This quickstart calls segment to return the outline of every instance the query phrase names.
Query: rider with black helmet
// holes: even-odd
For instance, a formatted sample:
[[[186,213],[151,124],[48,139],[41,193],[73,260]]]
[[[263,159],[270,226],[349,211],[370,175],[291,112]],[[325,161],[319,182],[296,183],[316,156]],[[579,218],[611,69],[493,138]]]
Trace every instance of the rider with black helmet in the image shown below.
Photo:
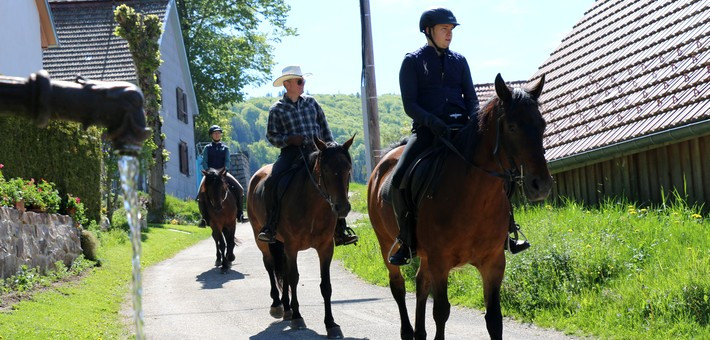
[[[401,94],[405,113],[413,119],[412,133],[395,168],[392,180],[391,199],[400,232],[398,240],[401,244],[397,252],[388,258],[390,263],[396,265],[406,265],[416,253],[415,229],[417,212],[415,206],[409,206],[403,184],[403,178],[407,170],[423,151],[435,143],[438,138],[450,138],[453,130],[457,127],[463,126],[469,119],[476,119],[479,105],[468,64],[464,56],[448,49],[452,39],[452,31],[459,24],[451,11],[444,8],[432,8],[422,14],[419,23],[419,29],[427,38],[428,44],[405,56],[399,73]]]
[[[202,153],[202,167],[205,171],[210,168],[219,169],[229,166],[230,156],[229,148],[221,142],[222,130],[220,126],[216,125],[212,125],[208,131],[213,143],[206,146]],[[226,172],[226,179],[230,190],[236,199],[238,212],[238,222],[244,222],[243,211],[243,188],[235,178],[228,172]],[[209,218],[205,204],[206,200],[203,196],[202,191],[198,195],[198,207],[203,218],[198,227],[204,227],[209,224]],[[202,188],[205,178],[203,177],[199,187]]]

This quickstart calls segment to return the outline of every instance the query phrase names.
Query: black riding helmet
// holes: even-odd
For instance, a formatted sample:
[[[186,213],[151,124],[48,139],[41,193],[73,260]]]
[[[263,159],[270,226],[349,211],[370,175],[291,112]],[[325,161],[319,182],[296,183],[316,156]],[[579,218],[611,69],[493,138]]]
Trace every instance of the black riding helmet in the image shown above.
[[[446,49],[441,49],[434,43],[433,39],[430,34],[426,32],[426,27],[432,27],[438,24],[449,24],[454,25],[454,27],[458,26],[459,24],[451,11],[445,8],[434,8],[423,12],[420,18],[419,26],[420,32],[424,33],[429,40],[431,40],[435,47],[440,51],[444,51]]]
[[[217,131],[222,132],[223,132],[220,126],[216,125],[212,125],[209,129],[208,135],[209,134],[211,137],[212,133],[213,133]]]

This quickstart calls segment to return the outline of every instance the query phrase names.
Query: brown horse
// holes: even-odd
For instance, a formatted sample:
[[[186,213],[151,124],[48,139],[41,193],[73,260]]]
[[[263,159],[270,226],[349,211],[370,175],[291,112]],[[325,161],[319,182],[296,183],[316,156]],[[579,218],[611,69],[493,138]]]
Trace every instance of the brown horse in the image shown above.
[[[478,115],[478,120],[472,120],[460,131],[449,145],[432,199],[422,199],[419,204],[416,227],[417,253],[420,258],[420,266],[416,275],[416,307],[415,330],[410,324],[405,302],[405,285],[399,267],[389,264],[388,257],[399,231],[392,206],[383,199],[385,184],[404,148],[400,146],[387,153],[373,171],[368,183],[368,211],[389,275],[391,292],[399,308],[402,339],[426,339],[425,313],[427,296],[433,294],[433,314],[436,325],[436,339],[445,339],[445,325],[451,308],[447,296],[447,282],[450,269],[470,263],[478,269],[482,278],[486,311],[485,319],[488,332],[492,339],[502,339],[502,317],[500,307],[500,289],[505,267],[504,243],[507,236],[512,209],[506,191],[512,183],[512,176],[519,163],[524,169],[524,192],[530,200],[542,200],[550,193],[552,181],[545,159],[542,141],[545,123],[539,111],[537,100],[544,84],[544,75],[531,90],[508,89],[499,73],[495,80],[496,97],[487,102]]]
[[[256,243],[263,255],[263,261],[270,278],[272,304],[270,314],[276,318],[291,319],[291,329],[305,328],[305,324],[299,311],[297,288],[299,277],[297,265],[298,251],[315,248],[319,256],[321,281],[320,287],[325,307],[325,323],[328,338],[342,338],[340,327],[335,323],[331,309],[331,299],[330,266],[334,249],[333,239],[337,218],[346,216],[349,212],[348,192],[352,161],[348,150],[353,141],[354,136],[341,145],[327,145],[316,138],[317,151],[305,156],[304,165],[295,172],[281,200],[281,210],[277,228],[276,243],[268,244],[257,240]],[[251,179],[247,196],[247,208],[255,239],[267,220],[267,214],[264,201],[264,182],[271,172],[271,165],[267,165],[258,170]],[[291,299],[289,303],[289,288],[291,292]],[[283,288],[280,296],[278,288]]]
[[[233,251],[235,244],[235,237],[236,223],[238,215],[237,204],[237,200],[230,191],[225,176],[226,172],[226,168],[218,169],[209,168],[208,170],[201,170],[205,177],[205,181],[200,191],[206,198],[206,205],[210,219],[210,226],[212,230],[212,236],[216,245],[216,258],[215,266],[221,266],[222,273],[225,273],[230,267],[235,258]]]

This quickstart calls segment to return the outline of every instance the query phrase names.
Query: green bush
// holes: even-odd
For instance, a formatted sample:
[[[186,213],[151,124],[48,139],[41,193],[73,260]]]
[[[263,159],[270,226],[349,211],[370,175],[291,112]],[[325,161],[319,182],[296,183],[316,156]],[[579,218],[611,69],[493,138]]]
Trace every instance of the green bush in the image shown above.
[[[99,241],[97,237],[90,231],[86,230],[82,230],[80,238],[81,245],[83,252],[84,257],[92,261],[96,261],[98,258]]]
[[[6,178],[41,178],[53,183],[61,199],[68,193],[81,197],[86,206],[86,217],[92,220],[100,220],[100,184],[102,155],[101,148],[101,130],[93,127],[85,129],[78,123],[54,121],[50,122],[47,128],[37,128],[29,120],[13,117],[0,117],[0,135],[9,137],[0,139],[0,163],[4,164],[2,170]]]
[[[166,195],[166,199],[164,211],[164,217],[165,223],[186,225],[199,223],[200,215],[198,206],[196,200],[189,200],[185,201],[170,195]]]

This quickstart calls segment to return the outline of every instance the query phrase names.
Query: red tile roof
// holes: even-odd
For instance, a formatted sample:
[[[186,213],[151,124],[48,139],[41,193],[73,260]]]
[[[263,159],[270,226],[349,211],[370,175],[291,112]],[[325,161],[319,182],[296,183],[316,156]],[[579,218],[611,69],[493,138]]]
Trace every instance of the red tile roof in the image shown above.
[[[94,80],[113,81],[119,80],[124,81],[136,82],[136,71],[126,41],[113,35],[113,30],[116,25],[113,14],[114,9],[121,4],[125,3],[143,14],[157,14],[163,21],[169,0],[128,0],[124,1],[76,0],[49,0],[59,39],[59,47],[49,49],[44,51],[43,56],[44,67],[50,74],[53,79],[73,79],[78,75]]]
[[[598,0],[531,79],[536,80],[542,73],[546,73],[546,82],[540,99],[542,112],[548,124],[545,136],[546,157],[552,161],[676,128],[699,122],[710,122],[710,2],[694,0],[666,0],[650,1]]]

